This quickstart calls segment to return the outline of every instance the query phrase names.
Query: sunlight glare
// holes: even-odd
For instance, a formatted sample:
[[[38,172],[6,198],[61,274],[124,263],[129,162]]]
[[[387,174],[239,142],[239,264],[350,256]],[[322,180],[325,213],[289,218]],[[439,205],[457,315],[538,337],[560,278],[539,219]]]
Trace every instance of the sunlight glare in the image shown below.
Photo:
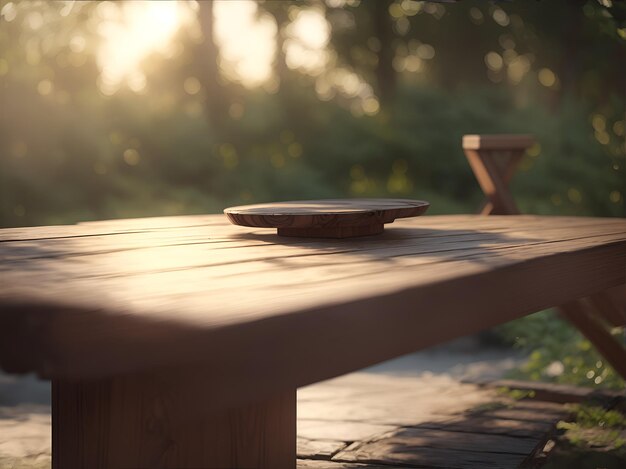
[[[181,25],[182,15],[178,2],[172,1],[149,2],[137,1],[129,1],[116,6],[119,10],[119,20],[113,19],[104,19],[99,29],[103,39],[97,54],[97,62],[101,71],[101,90],[106,94],[111,94],[125,81],[131,84],[134,90],[138,90],[145,86],[145,76],[141,69],[141,61],[147,57],[150,53],[162,51],[166,48]]]
[[[251,0],[243,0],[234,2],[216,2],[214,5],[216,40],[218,44],[222,61],[220,64],[223,72],[231,79],[237,80],[248,86],[256,86],[268,80],[272,73],[272,66],[275,50],[276,23],[266,15],[257,18],[257,4]]]
[[[100,90],[106,95],[114,94],[123,83],[136,92],[144,92],[147,81],[141,66],[143,61],[151,54],[157,52],[167,58],[172,49],[173,39],[178,30],[196,20],[194,8],[175,1],[130,1],[121,3],[104,2],[98,6],[101,22],[98,30],[103,40],[97,53],[97,62],[101,72],[99,82]],[[247,88],[269,83],[273,78],[273,64],[275,59],[277,26],[273,18],[267,14],[259,15],[257,3],[251,0],[219,1],[214,2],[215,38],[219,51],[220,69],[225,78],[242,83]],[[327,45],[331,29],[321,10],[313,8],[302,8],[287,29],[286,60],[289,67],[313,75],[320,75],[328,63]]]
[[[310,74],[316,75],[321,74],[328,62],[328,54],[326,49],[330,34],[330,27],[322,12],[316,9],[309,8],[300,10],[295,19],[288,27],[288,33],[290,37],[286,42],[286,60],[289,67],[293,69],[300,69]]]

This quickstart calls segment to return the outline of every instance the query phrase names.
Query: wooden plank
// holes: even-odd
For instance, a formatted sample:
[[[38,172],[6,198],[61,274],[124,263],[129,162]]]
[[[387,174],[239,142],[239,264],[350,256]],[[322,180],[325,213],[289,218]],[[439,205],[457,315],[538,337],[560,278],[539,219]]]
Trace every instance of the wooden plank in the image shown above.
[[[285,240],[272,235],[270,230],[245,228],[233,226],[220,216],[197,216],[195,224],[181,227],[175,224],[169,228],[160,224],[159,228],[136,230],[124,220],[120,220],[118,226],[114,227],[96,222],[86,224],[57,227],[59,231],[53,237],[41,237],[36,234],[39,228],[21,229],[0,229],[0,243],[8,243],[4,249],[13,249],[14,243],[45,241],[45,245],[73,246],[85,252],[96,251],[102,247],[120,249],[129,246],[133,248],[143,245],[157,247],[168,242],[173,243],[204,243],[214,245],[214,243],[227,243],[228,247],[273,244],[328,247],[330,242],[306,240]],[[552,222],[548,223],[545,217],[519,215],[519,222],[511,227],[501,221],[501,217],[480,218],[463,216],[441,216],[420,218],[415,225],[407,220],[399,220],[391,227],[402,226],[425,227],[432,232],[419,233],[419,237],[430,236],[450,236],[450,231],[454,230],[458,233],[464,233],[463,228],[469,228],[473,231],[487,230],[491,232],[502,233],[516,232],[525,228],[529,230],[540,227],[545,228],[556,227],[562,229],[594,226],[603,227],[619,225],[619,219],[601,218],[592,219],[577,217],[565,217],[551,218]],[[406,237],[406,230],[394,230],[393,240]],[[382,237],[374,237],[366,241],[374,241]]]
[[[228,268],[240,266],[236,275],[250,274],[256,275],[269,269],[281,271],[286,263],[302,265],[338,265],[337,260],[326,256],[338,254],[343,265],[347,262],[366,264],[353,266],[357,273],[372,271],[377,265],[369,265],[371,258],[384,259],[421,255],[416,262],[432,262],[444,254],[447,260],[477,255],[487,258],[501,257],[501,250],[506,249],[509,256],[521,250],[521,256],[561,251],[566,247],[571,250],[612,240],[619,240],[624,238],[619,226],[612,229],[588,227],[575,235],[559,230],[543,229],[543,239],[536,240],[531,232],[521,232],[515,235],[466,231],[451,232],[449,237],[441,236],[427,236],[438,231],[422,229],[415,238],[396,238],[390,234],[379,239],[362,243],[315,245],[286,245],[246,246],[235,249],[216,247],[212,245],[182,245],[146,247],[132,251],[111,249],[93,252],[76,251],[72,246],[50,248],[35,246],[24,251],[19,249],[0,250],[0,256],[5,262],[3,268],[9,276],[15,273],[30,275],[41,273],[39,282],[51,281],[53,277],[45,274],[50,265],[55,271],[63,270],[66,279],[91,277],[96,278],[198,268],[221,267],[212,271],[217,279],[229,274]],[[431,254],[436,257],[426,257],[422,254]],[[249,265],[258,260],[260,265]],[[149,240],[144,240],[143,245],[149,244]],[[220,289],[228,282],[221,282]],[[404,230],[411,233],[417,230]]]
[[[127,268],[117,266],[118,262],[95,263],[94,268],[84,269],[84,260],[80,258],[77,273],[73,262],[48,261],[49,267],[39,264],[32,265],[34,274],[27,270],[7,271],[5,281],[18,285],[12,292],[15,296],[29,296],[33,302],[37,298],[54,301],[58,286],[55,281],[54,272],[62,269],[65,280],[71,282],[73,300],[78,304],[82,301],[96,303],[94,293],[107,294],[101,304],[111,304],[112,300],[143,302],[145,309],[153,305],[153,316],[171,302],[180,303],[180,297],[185,296],[184,305],[188,309],[195,305],[205,324],[227,320],[226,311],[206,315],[208,296],[213,301],[223,301],[234,307],[244,301],[250,309],[257,307],[236,293],[242,289],[258,298],[280,295],[282,301],[293,292],[299,295],[293,299],[306,305],[309,300],[305,293],[316,295],[323,286],[332,294],[316,300],[323,303],[327,298],[336,300],[340,298],[414,285],[420,281],[434,281],[450,278],[451,272],[458,274],[483,271],[486,265],[493,269],[527,259],[529,255],[555,253],[555,243],[517,247],[497,248],[482,247],[479,242],[473,241],[477,249],[465,251],[452,247],[443,250],[421,252],[421,248],[391,248],[379,252],[364,252],[365,256],[339,254],[339,261],[331,263],[309,256],[275,258],[271,256],[256,263],[239,262],[217,262],[214,266],[208,261],[205,267],[200,254],[200,270],[176,267],[183,256],[168,256],[175,265],[168,265],[169,260],[158,259],[158,267],[165,264],[166,270],[153,272],[124,272]],[[371,287],[375,290],[345,290],[345,286],[355,281]],[[577,240],[567,244],[569,250],[588,246],[588,240]],[[138,257],[139,264],[150,268],[154,263],[152,257]],[[285,277],[285,269],[289,269],[294,275]],[[183,260],[194,266],[193,255],[190,260]],[[393,269],[393,275],[389,275],[389,269]],[[69,288],[64,284],[61,289]]]
[[[217,223],[212,227],[161,229],[174,245],[176,240],[217,233],[225,242],[138,249],[117,254],[93,253],[85,238],[55,239],[53,251],[58,257],[3,263],[0,290],[0,363],[6,370],[38,372],[45,376],[103,376],[152,368],[157,375],[176,375],[179,368],[190,369],[200,363],[205,372],[197,391],[211,394],[203,410],[237,404],[261,393],[268,397],[281,388],[293,388],[331,377],[519,317],[545,307],[589,295],[626,281],[623,267],[626,257],[626,223],[622,220],[527,217],[452,217],[429,217],[403,222],[377,240],[277,242],[277,236],[254,235],[251,245],[248,231]],[[152,233],[133,233],[92,239],[121,239],[124,246],[150,245]],[[11,258],[18,241],[1,243],[0,254]],[[201,220],[224,220],[220,215]]]
[[[209,469],[294,467],[296,456],[296,401],[295,390],[284,392],[262,402],[213,414],[206,418],[180,418],[194,415],[196,403],[173,393],[171,387],[164,388],[159,381],[142,375],[136,375],[91,382],[76,382],[65,380],[54,380],[52,397],[53,431],[52,445],[53,465],[54,469],[153,467],[179,469],[200,467]],[[187,412],[179,412],[180,406],[187,407]]]
[[[149,218],[108,220],[93,222],[85,222],[73,225],[40,226],[30,227],[8,228],[0,229],[0,242],[29,239],[34,240],[89,237],[94,236],[105,236],[138,233],[157,232],[174,228],[183,229],[195,228],[217,224],[223,225],[228,223],[224,220],[216,220],[214,215],[155,217]]]
[[[5,262],[14,262],[35,259],[60,259],[98,255],[106,256],[111,264],[115,261],[115,255],[131,251],[170,250],[148,253],[144,256],[175,257],[186,253],[187,257],[180,260],[178,265],[185,266],[193,254],[203,257],[203,263],[218,255],[214,263],[221,262],[230,258],[246,263],[253,259],[264,259],[277,257],[317,256],[335,252],[342,253],[355,253],[411,247],[411,253],[434,252],[447,248],[462,249],[480,246],[516,246],[515,239],[526,244],[536,239],[537,228],[530,219],[526,227],[514,231],[496,230],[483,231],[480,226],[461,229],[436,229],[424,224],[423,228],[413,225],[403,226],[402,222],[397,223],[402,229],[389,230],[386,234],[365,240],[326,241],[304,240],[286,240],[271,235],[253,237],[249,240],[239,241],[236,233],[226,232],[218,237],[215,228],[204,233],[194,230],[191,235],[174,235],[169,238],[138,234],[111,237],[12,242],[0,250],[0,258]],[[537,243],[558,242],[615,234],[616,239],[621,239],[622,226],[599,222],[598,225],[561,223],[555,226],[541,225],[542,234]],[[157,265],[162,268],[164,261],[160,261]]]
[[[560,306],[561,312],[594,346],[602,355],[622,378],[626,380],[626,350],[604,327],[581,302],[569,302]]]

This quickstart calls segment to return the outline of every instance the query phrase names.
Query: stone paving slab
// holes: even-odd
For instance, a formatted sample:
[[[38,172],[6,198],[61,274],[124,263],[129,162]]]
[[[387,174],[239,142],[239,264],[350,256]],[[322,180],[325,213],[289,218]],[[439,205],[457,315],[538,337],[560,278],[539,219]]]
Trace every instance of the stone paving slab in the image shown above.
[[[50,452],[51,442],[51,422],[50,407],[46,405],[18,405],[7,407],[0,407],[0,469],[19,469],[24,468],[35,469],[49,469],[51,460]]]
[[[342,441],[324,440],[311,440],[299,437],[297,438],[297,454],[299,458],[322,459],[330,460],[332,456],[338,453],[346,447],[347,443]]]
[[[495,390],[484,388],[471,384],[463,384],[449,377],[441,376],[414,377],[410,376],[392,376],[370,373],[354,373],[303,389],[298,392],[298,418],[305,420],[313,419],[340,422],[362,422],[371,424],[396,426],[415,425],[423,422],[446,421],[452,416],[469,408],[490,402],[497,394]]]
[[[385,376],[380,374],[360,372],[347,375],[299,391],[298,435],[314,440],[333,440],[338,446],[341,441],[345,446],[329,456],[329,452],[315,454],[298,452],[300,458],[330,460],[325,463],[317,462],[312,466],[327,469],[370,467],[422,467],[452,469],[489,468],[516,469],[539,448],[543,447],[547,435],[559,420],[566,418],[568,413],[564,405],[532,400],[516,401],[499,393],[493,388],[458,381],[446,376]],[[299,467],[307,467],[302,460]]]
[[[349,442],[366,440],[381,434],[387,433],[398,427],[390,425],[371,424],[367,422],[334,421],[330,420],[299,419],[297,428],[298,436],[304,438],[311,440],[333,440]]]

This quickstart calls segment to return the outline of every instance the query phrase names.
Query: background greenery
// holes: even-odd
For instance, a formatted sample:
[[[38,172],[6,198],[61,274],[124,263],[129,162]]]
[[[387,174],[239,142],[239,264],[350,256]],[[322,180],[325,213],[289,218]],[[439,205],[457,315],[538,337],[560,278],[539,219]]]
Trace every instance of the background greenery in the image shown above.
[[[124,2],[104,3],[32,2],[0,1],[0,227],[64,223],[109,218],[218,212],[228,205],[284,199],[377,196],[415,197],[432,201],[430,214],[474,212],[483,198],[459,146],[465,133],[533,133],[538,142],[526,155],[512,187],[523,213],[624,217],[626,171],[624,102],[626,25],[624,3],[607,0],[434,3],[399,0],[257,1],[257,16],[275,24],[277,46],[271,82],[251,88],[228,75],[214,28],[214,2],[183,2],[196,19],[176,34],[177,54],[152,54],[142,63],[146,78],[144,86],[122,86],[114,92],[103,89],[96,51],[104,36],[98,26],[110,11],[122,8]],[[615,387],[623,385],[582,339],[548,311],[499,329],[503,337],[533,351],[523,374],[532,378]],[[289,25],[307,8],[324,16],[329,32],[324,66],[315,72],[291,65],[285,50],[292,40]],[[563,356],[563,371],[555,376],[545,371]],[[360,84],[358,93],[346,85],[355,80]]]

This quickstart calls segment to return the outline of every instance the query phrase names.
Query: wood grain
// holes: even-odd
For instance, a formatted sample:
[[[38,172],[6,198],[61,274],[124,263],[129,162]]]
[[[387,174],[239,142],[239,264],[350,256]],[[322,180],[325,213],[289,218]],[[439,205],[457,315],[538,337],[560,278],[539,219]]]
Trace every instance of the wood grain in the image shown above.
[[[399,220],[378,237],[338,240],[282,238],[260,230],[231,226],[223,216],[200,216],[94,223],[50,229],[0,230],[0,365],[10,372],[36,372],[45,377],[98,379],[145,370],[159,376],[174,389],[188,381],[185,399],[201,402],[197,412],[209,412],[315,382],[498,324],[548,307],[593,294],[626,282],[626,221],[618,219],[450,216]],[[203,369],[201,376],[191,379],[193,369]]]
[[[317,228],[313,227],[309,228],[291,228],[293,227],[278,228],[276,233],[280,236],[307,238],[348,238],[381,234],[384,230],[384,224],[372,224],[361,226],[344,226]]]
[[[179,410],[181,404],[189,409],[188,414],[194,414],[196,403],[162,386],[159,381],[143,374],[89,382],[53,380],[53,469],[65,469],[188,468],[222,469],[227,468],[294,468],[296,459],[296,390],[284,392],[264,401],[200,418],[181,420]]]
[[[429,203],[424,201],[403,199],[331,199],[323,200],[296,201],[231,207],[223,211],[233,224],[252,227],[271,228],[278,228],[278,236],[330,238],[343,238],[373,235],[382,233],[384,224],[392,223],[395,219],[419,216],[427,210]]]

